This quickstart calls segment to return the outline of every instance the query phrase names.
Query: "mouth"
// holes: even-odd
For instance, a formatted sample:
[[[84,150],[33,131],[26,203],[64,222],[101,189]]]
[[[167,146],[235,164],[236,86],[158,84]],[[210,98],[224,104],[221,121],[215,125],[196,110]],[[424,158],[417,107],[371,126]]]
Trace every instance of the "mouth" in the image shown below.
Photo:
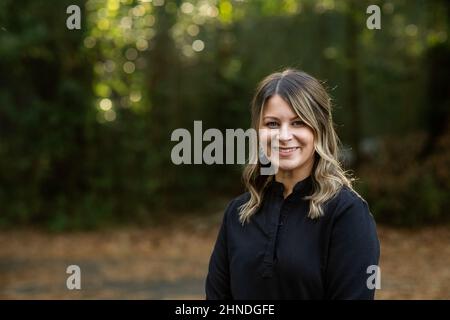
[[[301,148],[299,147],[274,147],[273,149],[278,152],[280,156],[284,156],[289,155],[296,151],[297,150]]]

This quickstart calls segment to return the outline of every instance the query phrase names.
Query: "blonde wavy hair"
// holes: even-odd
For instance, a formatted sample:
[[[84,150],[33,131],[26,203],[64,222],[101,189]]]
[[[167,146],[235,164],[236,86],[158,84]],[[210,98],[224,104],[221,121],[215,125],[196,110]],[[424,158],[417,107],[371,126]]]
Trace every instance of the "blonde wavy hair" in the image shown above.
[[[314,133],[314,163],[311,175],[313,184],[313,190],[311,195],[303,198],[310,201],[308,217],[312,219],[317,219],[323,215],[323,206],[327,200],[333,198],[342,187],[346,186],[352,190],[352,184],[353,178],[343,169],[338,159],[339,147],[340,142],[333,125],[331,100],[324,87],[318,80],[306,73],[295,69],[288,69],[281,72],[277,72],[268,76],[259,83],[252,101],[252,126],[257,132],[260,127],[263,107],[269,98],[278,94],[293,109],[303,122],[311,128]],[[250,199],[240,207],[239,218],[241,223],[249,222],[252,215],[256,213],[261,204],[266,187],[274,179],[274,175],[260,175],[261,164],[258,155],[258,148],[253,148],[250,158],[258,161],[250,161],[244,169],[242,178],[246,188],[250,194]]]

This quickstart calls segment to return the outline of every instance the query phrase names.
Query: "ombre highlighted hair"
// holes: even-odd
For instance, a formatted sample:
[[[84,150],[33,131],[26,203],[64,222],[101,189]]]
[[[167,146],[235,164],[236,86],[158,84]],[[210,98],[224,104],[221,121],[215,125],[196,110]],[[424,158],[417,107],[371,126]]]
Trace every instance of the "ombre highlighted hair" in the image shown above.
[[[289,105],[305,124],[311,128],[314,134],[314,163],[311,175],[313,184],[312,194],[303,198],[310,201],[308,217],[312,219],[317,219],[323,215],[323,206],[325,202],[334,197],[342,187],[346,186],[352,190],[352,178],[343,169],[338,159],[339,147],[339,139],[334,129],[332,118],[332,109],[331,100],[326,90],[318,80],[306,73],[295,69],[288,69],[281,72],[277,72],[268,76],[259,83],[252,101],[252,128],[258,131],[261,123],[262,113],[265,104],[271,96],[278,95]],[[242,224],[248,222],[253,214],[255,214],[261,205],[266,187],[274,179],[274,175],[261,175],[261,164],[257,153],[259,148],[254,148],[249,158],[258,160],[249,162],[244,169],[242,178],[246,188],[250,195],[250,199],[239,208],[239,219]]]

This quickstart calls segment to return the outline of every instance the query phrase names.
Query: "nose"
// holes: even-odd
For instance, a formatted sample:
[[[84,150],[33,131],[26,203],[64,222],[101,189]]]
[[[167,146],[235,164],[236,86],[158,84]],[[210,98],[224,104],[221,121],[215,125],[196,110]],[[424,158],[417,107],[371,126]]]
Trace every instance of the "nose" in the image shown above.
[[[282,141],[288,141],[292,139],[292,134],[291,132],[288,124],[283,124],[280,129],[279,136],[279,140]]]

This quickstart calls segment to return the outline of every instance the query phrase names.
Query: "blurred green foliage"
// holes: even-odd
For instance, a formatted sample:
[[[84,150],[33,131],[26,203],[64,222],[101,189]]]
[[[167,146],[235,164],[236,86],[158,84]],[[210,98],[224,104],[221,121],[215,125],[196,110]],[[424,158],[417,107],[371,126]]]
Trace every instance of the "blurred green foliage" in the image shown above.
[[[160,214],[200,210],[224,198],[229,198],[243,191],[239,166],[175,166],[170,162],[171,131],[182,126],[193,132],[193,120],[203,120],[203,128],[248,128],[250,121],[249,105],[256,83],[267,74],[286,67],[300,68],[325,81],[334,101],[336,126],[348,156],[347,167],[354,169],[361,182],[357,186],[370,203],[372,211],[380,221],[402,225],[412,225],[447,220],[450,195],[448,126],[449,118],[449,4],[445,1],[386,1],[286,0],[244,1],[209,0],[172,1],[156,0],[22,1],[2,0],[0,4],[0,226],[39,225],[55,230],[98,227],[109,223],[146,222]],[[366,29],[366,7],[376,3],[382,8],[382,30]],[[82,8],[82,30],[68,30],[66,8],[73,3]]]

